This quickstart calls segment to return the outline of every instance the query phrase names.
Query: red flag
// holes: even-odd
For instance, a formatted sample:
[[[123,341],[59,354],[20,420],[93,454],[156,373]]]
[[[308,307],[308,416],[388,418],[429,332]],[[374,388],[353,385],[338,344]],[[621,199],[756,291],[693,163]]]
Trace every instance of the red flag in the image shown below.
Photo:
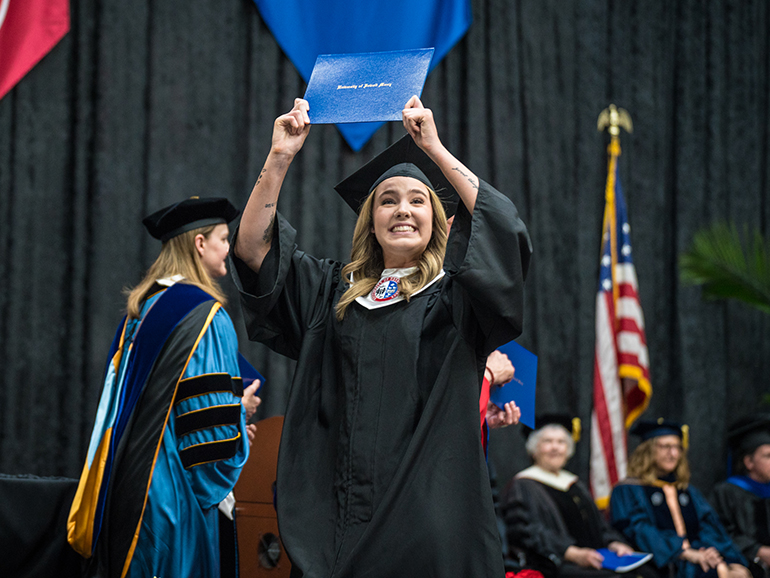
[[[22,77],[50,51],[69,30],[70,25],[69,10],[69,0],[0,0],[0,99],[4,96],[20,81]]]
[[[609,148],[610,158],[607,181],[599,285],[596,304],[596,341],[593,390],[594,408],[592,415],[590,473],[591,490],[599,508],[607,508],[611,487],[626,476],[627,460],[626,431],[647,407],[652,393],[650,381],[648,355],[641,304],[639,299],[637,279],[632,257],[629,226],[621,187],[617,175],[617,157],[621,154],[617,137],[613,137]]]

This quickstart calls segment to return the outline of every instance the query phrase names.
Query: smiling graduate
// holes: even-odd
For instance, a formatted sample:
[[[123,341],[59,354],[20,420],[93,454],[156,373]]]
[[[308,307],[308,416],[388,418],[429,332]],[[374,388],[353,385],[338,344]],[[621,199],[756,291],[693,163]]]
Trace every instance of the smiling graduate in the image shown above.
[[[296,576],[319,577],[503,576],[502,555],[479,428],[479,393],[487,355],[522,332],[523,286],[531,252],[529,236],[511,201],[475,176],[446,149],[439,139],[431,112],[414,96],[403,110],[403,123],[409,134],[336,188],[358,215],[349,264],[313,257],[295,247],[295,231],[275,208],[286,171],[309,133],[308,103],[298,99],[292,111],[276,119],[271,150],[248,203],[234,245],[234,260],[249,336],[298,361],[287,408],[278,462],[277,497],[279,529]],[[444,187],[460,200],[451,234],[447,237],[446,210],[435,190]]]

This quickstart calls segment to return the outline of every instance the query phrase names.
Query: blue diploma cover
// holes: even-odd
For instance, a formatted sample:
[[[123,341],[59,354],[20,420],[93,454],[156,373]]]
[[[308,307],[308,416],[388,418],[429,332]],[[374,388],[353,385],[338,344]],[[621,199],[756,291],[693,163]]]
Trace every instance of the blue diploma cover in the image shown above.
[[[514,401],[521,411],[520,422],[534,429],[535,425],[535,396],[536,388],[537,356],[532,353],[514,341],[512,341],[498,348],[498,350],[507,355],[515,370],[513,379],[502,386],[491,386],[490,391],[490,400],[503,410],[505,403]]]
[[[635,552],[631,554],[623,556],[619,556],[608,549],[603,548],[597,550],[604,558],[602,564],[602,568],[612,570],[618,573],[625,573],[638,567],[650,560],[654,555],[650,553]]]
[[[260,379],[260,385],[257,389],[254,395],[258,395],[262,388],[265,382],[265,378],[250,364],[243,355],[239,351],[238,356],[238,360],[239,368],[243,382],[244,388],[249,387],[255,380]]]
[[[380,121],[400,121],[403,107],[413,95],[421,95],[434,50],[434,48],[368,53],[318,55],[304,98],[310,105],[309,117],[312,124],[356,123]]]

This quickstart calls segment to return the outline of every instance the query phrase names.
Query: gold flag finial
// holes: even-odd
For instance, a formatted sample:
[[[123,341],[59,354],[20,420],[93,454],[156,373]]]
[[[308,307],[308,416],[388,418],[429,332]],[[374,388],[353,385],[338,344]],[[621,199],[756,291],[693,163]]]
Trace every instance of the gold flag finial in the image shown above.
[[[603,110],[598,117],[597,127],[599,131],[603,131],[609,126],[609,133],[615,137],[619,136],[621,127],[629,133],[633,133],[633,124],[630,116],[626,109],[618,108],[613,103],[608,108]]]

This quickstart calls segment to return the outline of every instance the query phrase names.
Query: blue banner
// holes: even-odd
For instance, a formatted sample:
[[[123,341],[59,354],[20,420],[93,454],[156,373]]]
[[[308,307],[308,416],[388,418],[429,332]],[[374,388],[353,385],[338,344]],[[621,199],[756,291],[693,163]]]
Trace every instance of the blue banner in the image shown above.
[[[472,20],[470,0],[370,0],[359,2],[343,0],[254,0],[261,15],[282,49],[295,66],[304,80],[308,82],[318,54],[374,52],[434,47],[435,51],[431,66],[431,70],[465,34]],[[360,123],[336,126],[354,151],[360,150],[383,123]]]

